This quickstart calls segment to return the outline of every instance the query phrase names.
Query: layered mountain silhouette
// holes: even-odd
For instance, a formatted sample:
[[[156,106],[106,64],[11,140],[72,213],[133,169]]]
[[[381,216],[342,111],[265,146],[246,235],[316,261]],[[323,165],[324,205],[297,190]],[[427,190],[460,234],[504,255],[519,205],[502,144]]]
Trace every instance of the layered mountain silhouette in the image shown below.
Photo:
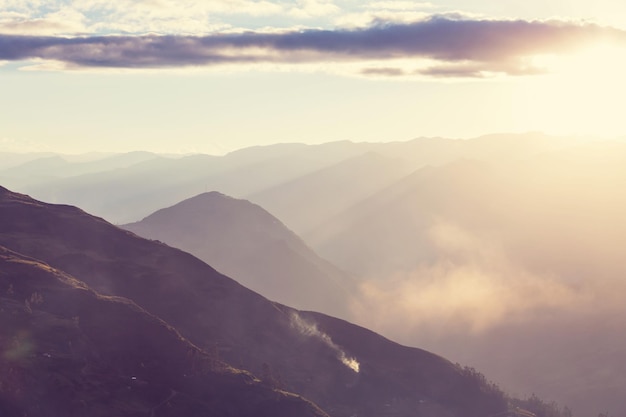
[[[323,417],[328,416],[311,403],[295,395],[274,389],[248,373],[231,367],[187,341],[172,327],[125,298],[99,295],[80,281],[39,261],[0,247],[0,321],[2,328],[0,339],[0,413],[3,417],[40,416],[90,417],[101,416],[227,416],[296,416]]]
[[[24,152],[0,151],[0,169],[5,170],[10,168],[19,166],[33,160],[46,158],[58,155],[52,152]]]
[[[276,216],[298,234],[306,234],[316,229],[324,219],[332,218],[359,201],[365,196],[373,194],[400,179],[412,171],[412,164],[399,157],[387,157],[375,152],[367,152],[294,179],[252,195],[247,198],[260,205]]]
[[[157,210],[209,190],[215,190],[238,197],[243,197],[327,166],[353,155],[353,144],[346,141],[332,144],[313,146],[298,144],[283,144],[242,149],[221,157],[206,155],[194,155],[177,158],[159,157],[116,169],[95,170],[91,173],[21,185],[19,189],[46,201],[71,203],[116,223],[126,223],[138,220]],[[13,167],[10,172],[20,171],[21,167]]]
[[[212,192],[199,195],[154,213],[139,222],[121,226],[145,238],[159,240],[196,256],[226,275],[270,299],[301,309],[320,311],[345,318],[352,284],[350,277],[317,255],[297,236],[264,209],[248,201],[229,197],[217,192]]]
[[[33,185],[57,179],[67,178],[99,172],[103,172],[126,168],[150,160],[162,158],[154,153],[137,151],[127,153],[108,155],[84,155],[82,160],[78,156],[54,155],[37,158],[12,167],[2,168],[2,161],[0,157],[0,179],[6,184],[15,187]]]
[[[34,183],[18,189],[49,201],[71,203],[119,223],[134,221],[210,189],[261,204],[299,234],[321,256],[360,279],[349,309],[357,322],[405,344],[419,346],[481,369],[522,395],[533,392],[573,406],[577,415],[595,415],[600,411],[620,415],[626,408],[621,391],[626,373],[622,370],[626,310],[620,296],[626,288],[622,248],[626,245],[623,213],[626,209],[623,142],[554,137],[538,134],[492,135],[466,140],[427,138],[381,144],[341,142],[312,146],[293,144],[249,148],[220,157],[201,155],[178,158],[156,158],[126,167]],[[101,290],[112,292],[111,272],[98,272],[106,268],[126,269],[125,262],[91,256],[103,264],[94,269]],[[15,179],[37,168],[37,164],[19,168],[15,162],[32,160],[34,156],[0,156],[0,163],[14,167]],[[257,362],[247,367],[257,375],[261,370]]]
[[[429,244],[429,230],[438,219],[471,218],[471,210],[482,211],[481,203],[490,204],[481,196],[487,193],[492,196],[494,185],[489,181],[491,173],[489,164],[473,160],[461,160],[439,167],[423,167],[378,192],[356,203],[303,236],[321,254],[341,267],[362,277],[378,277],[382,279],[399,271],[409,271],[421,263],[438,257],[437,250]],[[464,203],[455,205],[455,201]]]
[[[571,138],[561,138],[532,133],[515,135],[490,135],[468,140],[458,140],[442,138],[419,138],[404,142],[374,143],[333,142],[318,145],[282,144],[246,148],[222,156],[194,155],[177,158],[153,157],[143,160],[137,154],[110,156],[107,160],[116,164],[106,165],[105,160],[82,164],[64,164],[53,158],[11,167],[8,179],[21,191],[46,201],[75,205],[117,224],[137,221],[157,210],[210,190],[259,203],[283,221],[298,234],[306,233],[328,218],[315,219],[314,215],[333,215],[346,208],[343,204],[367,197],[401,173],[398,169],[407,164],[414,170],[428,165],[437,166],[449,163],[463,157],[489,161],[512,157],[517,159],[543,152],[564,148],[578,141]],[[311,198],[296,199],[298,192],[290,182],[302,178],[302,186],[322,186],[322,189],[311,190]],[[340,184],[353,183],[353,188],[345,188],[345,195],[340,194]],[[347,176],[333,181],[327,178],[331,174]],[[328,209],[320,206],[319,201],[329,201]],[[270,207],[267,203],[271,197],[277,206]],[[136,163],[126,166],[134,157]],[[344,161],[343,166],[331,167]],[[380,177],[376,178],[376,166]],[[319,171],[318,175],[306,176]],[[19,177],[28,174],[30,178]]]
[[[156,332],[141,340],[150,327],[160,329],[165,345],[175,345],[174,352],[188,351],[188,345],[166,323],[201,350],[210,351],[227,363],[258,375],[268,383],[312,400],[331,416],[381,416],[390,415],[433,416],[484,416],[504,411],[507,405],[500,391],[487,383],[482,376],[468,372],[440,357],[419,349],[401,346],[365,329],[319,313],[304,313],[270,301],[238,284],[191,255],[158,242],[143,239],[73,207],[46,204],[0,187],[0,245],[30,258],[30,263],[39,270],[52,268],[79,279],[68,291],[86,295],[84,300],[54,301],[59,310],[49,308],[46,299],[55,300],[54,290],[47,294],[45,285],[30,287],[6,303],[22,318],[20,300],[28,296],[31,311],[40,308],[50,316],[79,317],[78,329],[60,319],[57,323],[78,340],[82,338],[81,315],[85,315],[86,327],[99,326],[86,336],[97,337],[93,342],[113,358],[111,364],[121,367],[123,375],[140,378],[141,362],[155,373],[186,369],[180,355],[161,368],[156,363],[168,362],[160,351],[140,353],[160,343]],[[30,319],[21,323],[26,330],[52,345],[41,353],[58,354],[51,348],[60,342],[48,341],[45,334],[55,327],[45,318],[41,332]],[[288,396],[283,400],[296,408],[292,415],[321,415],[314,407]],[[125,308],[141,312],[145,310],[161,320],[134,318],[121,312]],[[146,401],[138,394],[133,404],[138,407],[167,399],[158,394]],[[124,297],[137,304],[139,308],[104,303]],[[178,392],[175,378],[160,393]],[[44,377],[37,366],[31,369],[33,377]],[[84,284],[103,296],[99,296],[85,289],[74,289]],[[117,328],[122,333],[109,335],[107,329]],[[18,403],[6,403],[6,407],[27,407]],[[5,279],[20,280],[21,272]],[[231,411],[229,415],[249,415],[244,412]],[[122,350],[125,343],[136,355]],[[4,258],[17,258],[21,256],[9,253]],[[87,390],[78,379],[76,386]],[[2,366],[10,366],[4,356]],[[194,406],[181,400],[181,406]],[[255,399],[264,403],[260,393]],[[113,344],[106,348],[109,337]],[[67,285],[62,282],[47,285]],[[246,401],[245,389],[241,401]]]

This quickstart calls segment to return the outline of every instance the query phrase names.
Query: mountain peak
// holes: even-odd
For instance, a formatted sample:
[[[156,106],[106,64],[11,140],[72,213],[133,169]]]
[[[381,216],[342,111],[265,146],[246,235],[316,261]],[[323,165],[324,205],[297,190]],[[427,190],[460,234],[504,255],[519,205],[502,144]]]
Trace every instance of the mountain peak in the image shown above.
[[[347,275],[314,253],[299,237],[263,208],[246,200],[233,198],[218,192],[212,191],[195,196],[168,208],[160,210],[140,221],[122,227],[144,237],[158,240],[191,253],[248,287],[271,299],[304,309],[319,310],[342,316],[346,315],[345,308],[349,285]]]
[[[218,191],[209,191],[202,193],[190,198],[184,201],[203,200],[218,200],[222,199],[227,200],[238,200],[233,197],[229,196]]]

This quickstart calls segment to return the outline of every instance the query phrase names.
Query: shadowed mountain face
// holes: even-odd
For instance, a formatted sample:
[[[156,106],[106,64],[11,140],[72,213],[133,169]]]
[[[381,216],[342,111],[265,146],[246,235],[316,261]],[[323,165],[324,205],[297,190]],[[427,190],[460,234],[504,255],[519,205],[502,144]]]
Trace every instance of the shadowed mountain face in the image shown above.
[[[101,296],[76,279],[41,262],[0,247],[0,321],[3,330],[0,339],[0,414],[4,417],[39,416],[89,417],[94,416],[213,416],[218,415],[249,416],[322,417],[326,415],[311,403],[296,396],[275,390],[257,380],[248,373],[232,368],[188,342],[173,328],[127,299]]]
[[[277,219],[258,206],[247,201],[231,198],[216,192],[199,195],[168,208],[160,210],[139,222],[121,226],[145,238],[156,239],[195,255],[218,270],[249,288],[271,299],[301,309],[320,311],[337,316],[346,317],[349,292],[351,283],[346,275],[319,257]]]
[[[102,294],[126,297],[173,326],[185,337],[202,349],[216,349],[219,356],[229,363],[260,375],[265,379],[314,401],[331,415],[340,417],[354,415],[375,417],[401,414],[415,416],[484,416],[502,411],[506,406],[500,393],[491,389],[488,385],[442,358],[419,349],[403,347],[363,328],[317,313],[300,313],[290,308],[271,302],[222,275],[193,256],[159,243],[145,240],[72,207],[45,204],[0,188],[0,244],[18,252],[43,260],[53,267],[71,274]]]

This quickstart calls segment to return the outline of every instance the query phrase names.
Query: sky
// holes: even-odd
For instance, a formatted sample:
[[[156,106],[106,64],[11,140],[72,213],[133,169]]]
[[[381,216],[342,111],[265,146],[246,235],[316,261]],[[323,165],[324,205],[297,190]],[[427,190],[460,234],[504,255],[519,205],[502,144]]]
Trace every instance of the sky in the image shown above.
[[[588,135],[612,138],[626,135],[620,108],[626,93],[626,4],[620,1],[458,0],[439,1],[271,0],[0,0],[0,151],[119,152],[138,150],[172,153],[200,152],[218,154],[244,147],[282,142],[320,143],[337,140],[368,141],[398,141],[421,137],[469,138],[490,133],[539,131],[557,135]]]

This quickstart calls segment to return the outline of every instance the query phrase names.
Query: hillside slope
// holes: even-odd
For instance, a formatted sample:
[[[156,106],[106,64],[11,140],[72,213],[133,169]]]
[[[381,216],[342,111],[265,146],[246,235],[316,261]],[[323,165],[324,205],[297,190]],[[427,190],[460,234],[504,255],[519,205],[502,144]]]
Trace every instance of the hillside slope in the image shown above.
[[[398,345],[372,332],[341,320],[318,314],[306,314],[267,300],[219,273],[193,256],[160,243],[143,239],[72,207],[41,203],[26,196],[0,189],[0,244],[43,261],[76,277],[102,294],[126,297],[172,325],[185,337],[202,349],[214,349],[226,362],[261,375],[271,375],[276,384],[313,401],[334,417],[354,416],[376,417],[402,414],[410,416],[450,416],[479,417],[503,411],[507,406],[500,392],[494,391],[482,380],[466,374],[461,368],[438,356],[422,350]]]
[[[294,395],[275,390],[245,372],[232,368],[188,342],[173,328],[125,298],[101,296],[76,279],[41,262],[0,247],[0,324],[3,330],[0,337],[0,414],[4,417],[35,417],[62,416],[66,417],[151,416],[158,417],[187,415],[206,417],[220,415],[244,416],[325,417],[324,413],[311,403]]]

